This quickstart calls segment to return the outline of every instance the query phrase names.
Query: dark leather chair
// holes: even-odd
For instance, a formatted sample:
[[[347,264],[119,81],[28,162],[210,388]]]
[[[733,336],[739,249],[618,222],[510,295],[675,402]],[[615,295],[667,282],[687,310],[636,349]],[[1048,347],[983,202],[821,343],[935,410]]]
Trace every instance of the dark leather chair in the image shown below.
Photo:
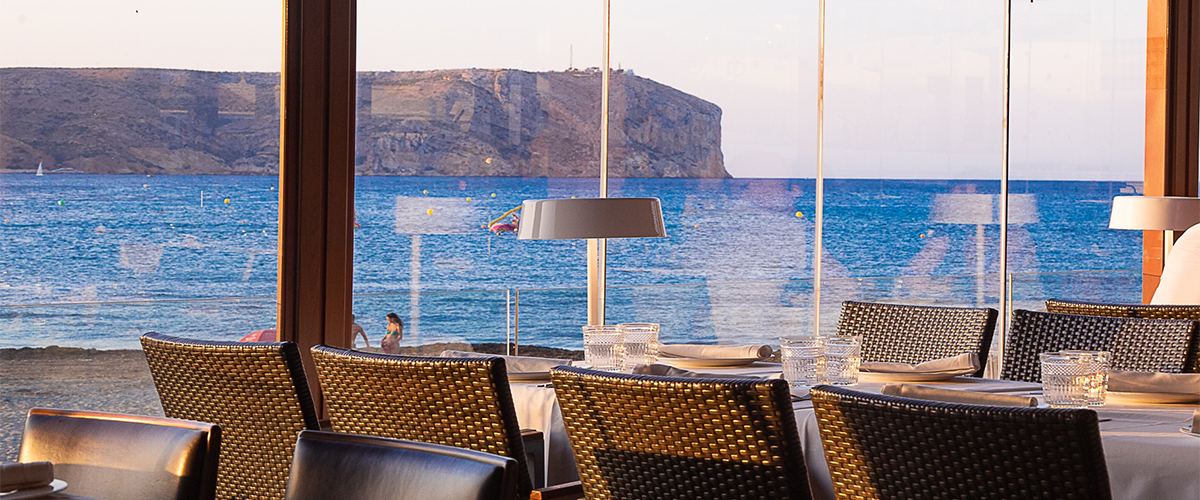
[[[1199,322],[1184,320],[1111,317],[1048,313],[1018,309],[1013,311],[1004,353],[1004,360],[1001,372],[1001,379],[1034,382],[1041,381],[1039,353],[1071,349],[1098,350],[1110,351],[1112,356],[1111,366],[1115,370],[1184,373],[1193,340],[1196,336]]]
[[[983,368],[987,361],[998,315],[996,309],[923,306],[847,301],[842,304],[837,330],[838,335],[860,335],[862,339],[862,360],[868,362],[892,362],[918,364],[927,361],[973,352],[978,354],[981,366],[975,375],[982,376]]]
[[[1049,299],[1044,302],[1048,313],[1114,317],[1159,319],[1200,321],[1200,305],[1158,305],[1136,304],[1113,304],[1054,299]],[[1184,371],[1191,373],[1200,372],[1200,334],[1194,335],[1189,347],[1188,359],[1185,363]]]
[[[118,500],[210,500],[214,498],[222,430],[217,425],[176,419],[83,411],[34,408],[28,414],[19,456],[19,462],[49,461],[53,463],[56,478],[67,482],[72,494],[95,498]]]
[[[779,379],[707,379],[617,374],[558,366],[550,371],[585,492],[589,499],[639,500],[662,499],[757,499],[802,500],[811,498],[805,464],[787,382]]]
[[[303,431],[299,434],[285,500],[491,500],[514,498],[519,469],[515,460],[497,455],[441,445],[360,435],[317,431]]]
[[[222,427],[223,440],[216,497],[221,500],[278,500],[283,499],[297,435],[304,429],[319,430],[319,425],[297,346],[290,342],[223,342],[194,340],[149,333],[140,338],[166,416],[215,423]]]
[[[884,499],[1108,500],[1111,494],[1096,413],[1092,410],[988,406],[945,403],[880,395],[829,386],[817,386],[811,393],[823,448],[838,498],[870,500]]]

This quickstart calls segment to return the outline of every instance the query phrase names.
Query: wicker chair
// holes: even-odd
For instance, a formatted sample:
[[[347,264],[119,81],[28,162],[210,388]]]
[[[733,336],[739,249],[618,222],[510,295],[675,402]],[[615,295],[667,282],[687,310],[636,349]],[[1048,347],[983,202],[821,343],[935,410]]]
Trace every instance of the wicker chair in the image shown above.
[[[1089,410],[982,406],[935,402],[879,395],[821,385],[811,391],[826,460],[839,499],[1002,499],[1106,500],[1112,497],[1095,411]]]
[[[580,488],[533,490],[529,465],[510,390],[504,360],[498,357],[463,358],[419,357],[370,353],[325,346],[314,346],[312,352],[334,431],[432,443],[474,450],[516,459],[520,472],[517,485],[519,498],[577,497]]]
[[[550,372],[588,500],[693,499],[809,499],[810,494],[805,465],[787,384],[784,380],[678,378],[616,374],[559,366]]]
[[[1116,370],[1151,371],[1174,373],[1182,372],[1188,357],[1189,347],[1196,335],[1198,323],[1194,321],[1090,316],[1036,312],[1018,309],[1013,311],[1001,374],[1002,379],[1033,382],[1041,381],[1039,353],[1069,349],[1105,350],[1112,352],[1112,368]]]
[[[998,313],[992,308],[965,308],[920,306],[847,301],[842,304],[837,330],[838,335],[860,335],[862,339],[862,360],[870,362],[894,362],[915,364],[936,359],[972,352],[978,353],[981,365],[987,361]],[[982,368],[974,375],[982,376]]]
[[[217,499],[280,500],[284,498],[296,438],[300,431],[307,429],[318,430],[318,421],[304,373],[298,348],[291,342],[259,342],[251,343],[203,341],[177,338],[149,332],[140,338],[166,417],[220,424],[223,434],[217,491]]]
[[[218,458],[221,446],[221,428],[214,424],[167,418],[85,411],[33,408],[28,412],[18,462],[48,461],[54,463],[54,477],[68,483],[72,494],[90,497],[129,500],[213,500],[215,493]]]
[[[1132,304],[1111,304],[1050,299],[1045,302],[1047,311],[1053,313],[1114,317],[1163,319],[1200,321],[1200,305],[1154,305]],[[1185,371],[1191,373],[1200,372],[1200,335],[1194,335],[1189,348],[1188,360],[1185,364]]]

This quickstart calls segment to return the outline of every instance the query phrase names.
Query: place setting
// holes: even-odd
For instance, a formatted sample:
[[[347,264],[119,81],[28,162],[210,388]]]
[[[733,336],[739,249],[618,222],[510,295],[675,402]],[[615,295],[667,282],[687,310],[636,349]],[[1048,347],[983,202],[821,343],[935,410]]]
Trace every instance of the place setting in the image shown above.
[[[54,466],[49,462],[42,461],[29,463],[10,463],[0,464],[0,499],[7,500],[22,500],[39,498],[63,491],[67,488],[67,482],[54,478]]]

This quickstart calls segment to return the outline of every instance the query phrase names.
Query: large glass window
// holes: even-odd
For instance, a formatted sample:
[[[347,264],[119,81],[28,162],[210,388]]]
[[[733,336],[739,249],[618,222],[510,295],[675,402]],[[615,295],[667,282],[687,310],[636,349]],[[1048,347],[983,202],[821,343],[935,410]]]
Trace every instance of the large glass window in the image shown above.
[[[234,2],[12,1],[0,4],[0,222],[0,391],[7,400],[0,407],[0,461],[15,461],[25,411],[35,406],[162,414],[137,337],[149,331],[202,339],[236,340],[254,331],[274,328],[277,263],[280,12],[279,4]]]

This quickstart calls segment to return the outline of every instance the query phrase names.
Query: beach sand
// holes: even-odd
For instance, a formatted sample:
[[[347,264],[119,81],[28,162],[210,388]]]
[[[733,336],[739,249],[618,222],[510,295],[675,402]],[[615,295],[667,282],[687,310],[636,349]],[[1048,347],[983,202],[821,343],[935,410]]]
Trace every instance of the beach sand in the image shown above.
[[[28,409],[37,407],[88,410],[158,416],[164,415],[145,358],[140,350],[103,350],[56,347],[0,349],[0,462],[16,462]],[[403,354],[437,355],[444,349],[467,350],[497,354],[504,353],[505,345],[501,343],[483,344],[434,344],[404,347]],[[582,359],[582,352],[535,346],[520,346],[521,355]]]

